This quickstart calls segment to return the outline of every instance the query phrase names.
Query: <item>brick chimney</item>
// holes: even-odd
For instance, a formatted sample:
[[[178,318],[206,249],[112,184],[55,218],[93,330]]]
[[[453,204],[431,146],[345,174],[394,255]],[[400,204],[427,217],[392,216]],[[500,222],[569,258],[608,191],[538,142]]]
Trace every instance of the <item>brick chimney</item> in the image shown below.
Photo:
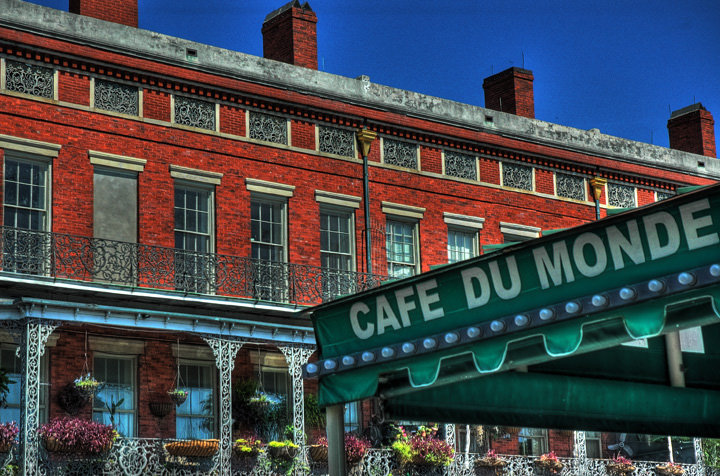
[[[485,107],[491,109],[530,118],[535,118],[534,112],[533,75],[532,71],[516,67],[512,67],[508,69],[489,77],[484,80],[483,85],[485,96]]]
[[[316,30],[317,18],[307,2],[301,5],[300,0],[294,0],[267,15],[262,26],[264,57],[270,59],[317,70],[318,66],[317,53],[317,39]]]
[[[138,0],[69,0],[69,11],[73,13],[96,18],[137,28],[138,26]]]
[[[714,125],[714,120],[710,112],[705,109],[700,102],[692,105],[672,112],[667,124],[669,135],[669,140],[670,148],[684,151],[711,157],[717,157],[716,152]]]

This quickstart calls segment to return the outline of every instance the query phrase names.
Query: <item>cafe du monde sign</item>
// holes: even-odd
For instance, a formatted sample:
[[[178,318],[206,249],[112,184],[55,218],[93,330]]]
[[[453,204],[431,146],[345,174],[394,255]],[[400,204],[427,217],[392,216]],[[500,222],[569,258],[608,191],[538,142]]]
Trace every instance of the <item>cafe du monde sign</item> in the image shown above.
[[[417,354],[436,351],[510,333],[520,334],[557,322],[578,319],[636,301],[651,300],[704,285],[720,276],[720,187],[712,186],[647,207],[623,213],[595,222],[549,235],[459,263],[442,267],[415,277],[386,284],[374,290],[317,307],[312,316],[320,352],[319,362],[306,368],[306,376],[320,376]]]

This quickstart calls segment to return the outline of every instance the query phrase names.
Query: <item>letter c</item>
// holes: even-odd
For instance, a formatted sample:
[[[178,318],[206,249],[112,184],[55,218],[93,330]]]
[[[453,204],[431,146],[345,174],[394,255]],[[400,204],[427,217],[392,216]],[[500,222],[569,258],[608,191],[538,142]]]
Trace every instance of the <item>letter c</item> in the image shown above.
[[[368,314],[370,311],[369,307],[364,302],[357,302],[351,306],[350,313],[350,320],[352,328],[356,336],[360,339],[369,339],[374,333],[374,326],[370,321],[365,329],[362,329],[358,320],[358,313]]]

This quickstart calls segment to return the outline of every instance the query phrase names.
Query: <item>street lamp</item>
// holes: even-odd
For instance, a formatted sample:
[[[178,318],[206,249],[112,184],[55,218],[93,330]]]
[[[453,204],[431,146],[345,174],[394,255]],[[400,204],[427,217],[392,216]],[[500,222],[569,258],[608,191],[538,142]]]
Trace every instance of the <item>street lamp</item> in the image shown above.
[[[590,180],[590,183],[595,203],[596,219],[599,220],[600,218],[600,199],[603,191],[607,183],[606,179],[596,176]]]
[[[363,162],[363,183],[364,205],[364,212],[366,251],[366,273],[372,273],[372,255],[370,219],[369,192],[369,177],[368,156],[371,145],[377,136],[377,133],[366,128],[363,128],[357,131],[357,138],[360,145]]]

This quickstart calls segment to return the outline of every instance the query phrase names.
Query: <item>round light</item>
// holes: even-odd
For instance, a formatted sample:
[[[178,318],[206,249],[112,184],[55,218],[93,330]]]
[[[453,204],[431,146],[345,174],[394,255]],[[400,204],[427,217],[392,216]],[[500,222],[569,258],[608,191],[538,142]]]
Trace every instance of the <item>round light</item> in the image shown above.
[[[570,314],[574,314],[578,313],[581,309],[581,306],[579,302],[575,301],[571,301],[565,304],[565,311]]]
[[[514,323],[517,327],[521,327],[526,326],[529,322],[529,317],[523,314],[519,314],[514,317]]]
[[[326,360],[323,365],[326,370],[332,370],[336,368],[337,364],[334,360]]]
[[[355,364],[355,359],[351,356],[348,355],[343,357],[342,362],[344,366],[351,366]]]
[[[365,352],[363,352],[361,357],[364,362],[370,362],[374,360],[375,359],[375,355],[371,352],[367,351]]]
[[[407,342],[403,344],[401,348],[403,352],[404,353],[408,354],[414,352],[415,350],[415,346],[413,343]]]
[[[623,287],[619,292],[619,295],[621,299],[627,301],[635,299],[636,295],[635,289],[627,287]]]
[[[648,288],[651,292],[658,293],[663,291],[665,287],[665,285],[663,281],[655,279],[648,281]]]
[[[720,265],[716,264],[713,264],[709,269],[710,274],[714,277],[720,277]]]
[[[695,284],[696,279],[694,275],[691,273],[687,272],[683,272],[678,275],[678,282],[683,285],[685,286],[689,286]]]
[[[608,300],[607,296],[603,295],[595,295],[591,298],[591,302],[593,306],[598,307],[604,307],[608,305]]]
[[[448,344],[452,344],[458,341],[459,337],[457,333],[451,332],[452,333],[447,333],[444,337],[445,342]]]
[[[493,321],[492,321],[490,325],[490,329],[494,332],[500,332],[505,329],[505,324],[501,321],[495,320]]]
[[[474,338],[478,337],[481,333],[481,330],[477,327],[471,327],[467,329],[466,333],[469,338]]]
[[[319,370],[317,365],[314,363],[310,363],[306,365],[306,372],[309,374],[316,374],[318,371]]]
[[[544,308],[540,310],[539,315],[540,319],[544,321],[550,320],[554,318],[555,316],[555,312],[550,308]]]
[[[427,338],[423,340],[423,347],[426,349],[430,349],[434,348],[437,344],[436,340],[433,338]]]
[[[383,349],[382,347],[381,353],[382,357],[387,358],[392,357],[394,354],[394,349],[390,347],[384,347]]]

